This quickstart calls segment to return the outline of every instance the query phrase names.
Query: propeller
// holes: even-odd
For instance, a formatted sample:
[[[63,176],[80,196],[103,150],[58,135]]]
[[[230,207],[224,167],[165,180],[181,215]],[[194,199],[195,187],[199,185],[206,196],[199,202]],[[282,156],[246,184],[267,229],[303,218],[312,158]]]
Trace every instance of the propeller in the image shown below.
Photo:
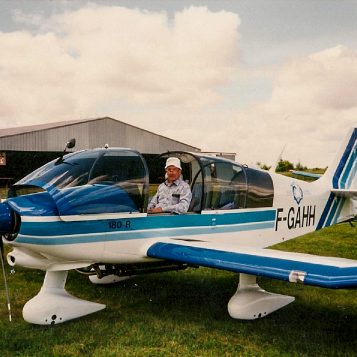
[[[17,227],[19,223],[17,216],[10,208],[7,204],[2,202],[0,205],[0,258],[4,281],[6,298],[7,306],[9,314],[9,321],[12,322],[10,297],[9,292],[7,280],[5,267],[4,248],[4,244],[3,239],[11,240],[13,235],[17,231]]]
[[[0,239],[0,256],[3,275],[5,288],[6,299],[9,316],[9,320],[10,322],[12,321],[11,308],[10,297],[9,292],[6,275],[4,260],[4,251],[3,238],[1,234]]]

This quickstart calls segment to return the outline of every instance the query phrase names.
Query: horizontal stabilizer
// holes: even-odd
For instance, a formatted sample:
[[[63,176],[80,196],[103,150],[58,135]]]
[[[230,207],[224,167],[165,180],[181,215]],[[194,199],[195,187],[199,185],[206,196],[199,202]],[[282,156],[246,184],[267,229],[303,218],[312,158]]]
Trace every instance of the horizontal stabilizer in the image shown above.
[[[318,256],[306,254],[280,251],[276,250],[244,247],[228,247],[223,245],[212,244],[208,242],[189,242],[183,241],[178,243],[156,243],[148,249],[147,255],[151,257],[164,259],[219,269],[293,282],[297,282],[309,285],[330,288],[352,288],[357,286],[357,261],[340,258]]]
[[[322,174],[311,173],[309,172],[304,171],[290,170],[291,173],[298,176],[306,177],[316,179],[320,179],[318,178],[322,177]]]
[[[335,194],[335,196],[339,197],[352,198],[357,198],[357,189],[332,189],[331,192]]]

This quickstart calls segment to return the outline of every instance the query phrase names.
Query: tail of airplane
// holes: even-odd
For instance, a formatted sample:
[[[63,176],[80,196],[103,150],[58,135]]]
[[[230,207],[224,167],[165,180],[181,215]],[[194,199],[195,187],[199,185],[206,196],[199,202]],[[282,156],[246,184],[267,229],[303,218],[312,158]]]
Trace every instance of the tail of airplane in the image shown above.
[[[333,163],[328,168],[324,176],[326,176],[327,179],[332,180],[332,185],[333,189],[349,189],[353,187],[354,180],[356,175],[357,169],[357,128],[352,128],[348,133]]]
[[[348,133],[335,159],[328,168],[321,181],[331,187],[331,192],[329,198],[319,222],[317,228],[318,229],[329,226],[333,224],[349,220],[353,218],[356,214],[352,200],[357,198],[357,182],[356,178],[357,166],[357,128],[352,128]]]

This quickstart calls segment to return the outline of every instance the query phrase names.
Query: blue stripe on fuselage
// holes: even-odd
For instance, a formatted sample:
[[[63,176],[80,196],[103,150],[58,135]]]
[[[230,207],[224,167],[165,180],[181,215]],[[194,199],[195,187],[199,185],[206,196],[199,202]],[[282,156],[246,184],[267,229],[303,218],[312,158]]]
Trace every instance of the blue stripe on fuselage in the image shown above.
[[[56,244],[66,244],[87,243],[91,242],[136,239],[204,234],[221,233],[273,228],[275,223],[275,209],[270,210],[219,214],[160,216],[153,216],[143,217],[112,219],[93,221],[79,221],[65,222],[61,221],[49,222],[23,222],[20,233],[16,241],[20,243],[41,244],[51,245]],[[111,222],[124,222],[119,229],[110,229]],[[128,226],[125,221],[131,221]]]
[[[238,231],[246,231],[264,229],[271,229],[275,227],[274,222],[261,222],[263,223],[241,224],[237,229],[237,225],[208,227],[187,228],[171,229],[173,230],[164,229],[124,232],[100,233],[89,235],[59,236],[49,237],[19,236],[16,242],[21,243],[44,245],[52,245],[75,244],[99,242],[104,242],[124,240],[139,239],[166,238],[170,237],[214,234],[221,233],[230,233]]]
[[[337,210],[340,212],[342,208],[341,204],[343,201],[341,197],[335,197],[334,204],[333,202],[332,208],[329,215],[327,220],[326,221],[325,226],[330,226],[330,225],[335,223],[333,219],[334,219]]]
[[[334,195],[331,193],[329,196],[329,197],[324,209],[317,226],[316,229],[317,230],[318,230],[324,227],[324,224],[327,216],[330,210],[332,204],[334,200]]]

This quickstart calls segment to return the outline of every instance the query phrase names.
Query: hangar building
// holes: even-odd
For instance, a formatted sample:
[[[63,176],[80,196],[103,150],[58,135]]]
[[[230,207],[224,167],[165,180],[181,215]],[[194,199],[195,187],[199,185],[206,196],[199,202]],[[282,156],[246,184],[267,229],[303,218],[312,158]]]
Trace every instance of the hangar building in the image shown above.
[[[108,117],[94,119],[78,120],[11,128],[0,129],[0,185],[5,186],[15,182],[36,168],[57,157],[62,153],[67,142],[72,138],[76,138],[76,147],[72,150],[80,150],[89,148],[102,147],[107,144],[111,147],[126,147],[135,149],[142,153],[146,159],[164,152],[179,150],[194,152],[200,151],[199,148],[168,138]]]

